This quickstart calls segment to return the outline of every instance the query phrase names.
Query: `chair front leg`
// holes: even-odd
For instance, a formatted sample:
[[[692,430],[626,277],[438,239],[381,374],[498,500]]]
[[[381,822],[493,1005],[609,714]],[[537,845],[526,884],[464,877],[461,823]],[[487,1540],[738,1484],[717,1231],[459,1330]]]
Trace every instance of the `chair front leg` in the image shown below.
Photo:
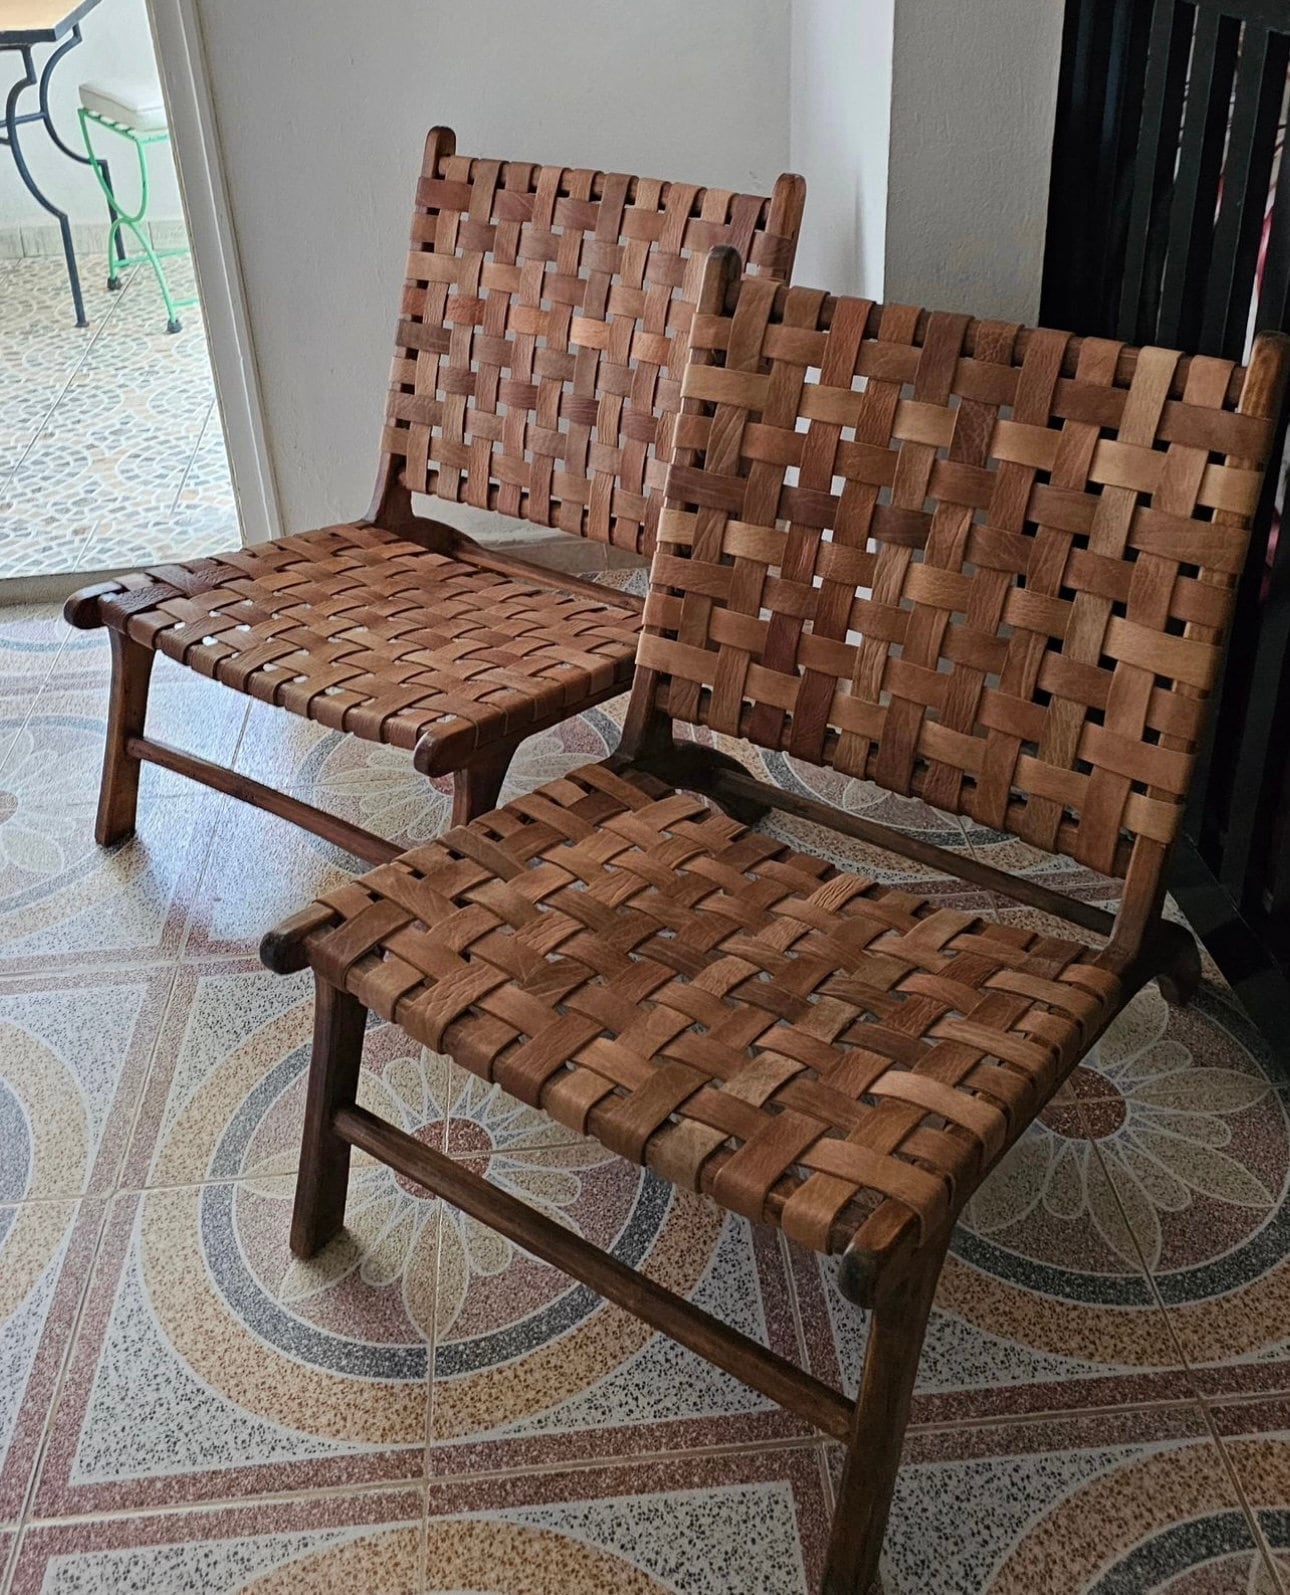
[[[132,835],[135,829],[141,761],[127,752],[128,738],[143,735],[154,652],[115,629],[109,629],[112,666],[107,734],[94,836],[100,846],[109,846]]]
[[[948,1237],[928,1249],[921,1266],[880,1295],[870,1315],[870,1329],[852,1434],[840,1483],[820,1595],[865,1595],[875,1583],[927,1323],[948,1244]]]
[[[316,975],[315,1018],[304,1127],[290,1236],[291,1251],[300,1258],[310,1258],[343,1227],[351,1146],[334,1133],[334,1118],[338,1110],[355,1104],[362,1055],[366,1010],[357,999]]]
[[[517,744],[509,741],[485,750],[467,765],[454,771],[451,825],[463,825],[496,807],[499,794]]]

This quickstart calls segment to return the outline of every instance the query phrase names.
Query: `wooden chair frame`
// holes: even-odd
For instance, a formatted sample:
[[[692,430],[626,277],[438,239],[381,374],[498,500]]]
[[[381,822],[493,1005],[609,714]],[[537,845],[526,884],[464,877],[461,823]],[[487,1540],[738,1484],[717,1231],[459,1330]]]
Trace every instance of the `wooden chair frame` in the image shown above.
[[[362,1001],[323,974],[319,947],[337,917],[325,902],[306,909],[265,937],[261,957],[282,974],[314,966],[317,997],[314,1045],[291,1245],[298,1255],[310,1256],[336,1234],[343,1222],[350,1151],[355,1146],[424,1186],[750,1385],[848,1447],[822,1587],[826,1595],[856,1595],[875,1579],[926,1326],[953,1227],[964,1202],[1033,1121],[1034,1113],[1017,1115],[969,1188],[955,1197],[939,1224],[918,1229],[887,1200],[857,1231],[841,1256],[837,1282],[844,1297],[872,1314],[860,1392],[855,1402],[495,1188],[457,1163],[356,1105],[366,1008]],[[1200,979],[1199,953],[1190,932],[1161,914],[1169,843],[1136,833],[1112,857],[1126,890],[1115,914],[825,804],[782,791],[710,747],[676,737],[667,698],[667,670],[647,664],[652,639],[668,627],[658,595],[675,587],[661,538],[653,569],[647,622],[620,750],[607,764],[616,772],[657,778],[671,788],[702,792],[734,819],[750,824],[773,809],[887,849],[951,877],[1042,910],[1106,940],[1092,965],[1118,982],[1118,994],[1084,1038],[1088,1048],[1135,992],[1154,977],[1171,1003],[1189,1001]],[[709,469],[735,471],[729,448],[737,428],[723,424],[719,398],[715,408],[687,402],[669,481],[669,504],[718,502],[691,466],[696,442],[707,447]],[[1266,423],[1259,436],[1276,436],[1290,356],[1290,339],[1257,338],[1248,370],[1234,373],[1241,415]],[[738,259],[714,250],[693,337],[712,351],[715,324],[737,293]],[[788,290],[790,308],[826,329],[835,313],[856,316],[856,301],[792,300],[806,290]],[[759,344],[743,346],[724,318],[726,371],[756,373]],[[1061,369],[1076,372],[1082,358],[1106,361],[1107,347],[1070,341]],[[690,392],[711,396],[701,372],[705,356],[692,350]],[[1243,539],[1245,517],[1218,510],[1212,520]],[[917,345],[929,325],[926,315],[906,330]],[[1125,350],[1119,360],[1129,376],[1139,355]],[[1259,470],[1263,462],[1231,459],[1229,465]],[[866,312],[876,327],[885,313],[875,306]]]
[[[405,553],[420,549],[474,575],[531,584],[536,600],[579,598],[616,617],[624,632],[621,664],[627,665],[643,604],[636,596],[482,546],[462,530],[416,512],[414,492],[648,554],[679,400],[679,361],[705,256],[704,237],[744,237],[770,277],[789,278],[806,195],[802,178],[783,173],[768,198],[615,174],[458,157],[454,132],[437,126],[426,136],[382,447],[371,504],[362,521],[305,535],[303,543],[332,531],[392,533]],[[146,735],[145,724],[155,645],[130,631],[173,605],[224,591],[229,578],[213,560],[88,586],[66,600],[65,619],[79,629],[109,626],[112,670],[108,728],[95,831],[99,845],[110,846],[134,833],[141,764],[152,763],[286,819],[373,864],[398,854],[386,839],[235,771]],[[452,819],[457,824],[493,807],[518,743],[624,691],[626,680],[605,669],[536,710],[516,709],[501,735],[422,733],[413,748],[413,766],[421,775],[453,777]],[[257,665],[240,690],[278,704],[277,689]],[[219,658],[216,652],[192,666],[227,682],[240,657]],[[402,743],[382,730],[373,740]],[[207,647],[195,631],[193,654]],[[404,671],[387,683],[396,693]]]

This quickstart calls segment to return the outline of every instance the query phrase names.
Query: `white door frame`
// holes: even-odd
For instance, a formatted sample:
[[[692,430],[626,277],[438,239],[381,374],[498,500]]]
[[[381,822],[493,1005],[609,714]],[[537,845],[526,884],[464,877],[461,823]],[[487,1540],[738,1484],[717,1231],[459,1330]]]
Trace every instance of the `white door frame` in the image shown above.
[[[199,285],[218,403],[221,413],[244,543],[260,543],[282,534],[278,497],[263,415],[258,370],[239,257],[223,173],[222,151],[196,0],[147,0],[184,208]]]

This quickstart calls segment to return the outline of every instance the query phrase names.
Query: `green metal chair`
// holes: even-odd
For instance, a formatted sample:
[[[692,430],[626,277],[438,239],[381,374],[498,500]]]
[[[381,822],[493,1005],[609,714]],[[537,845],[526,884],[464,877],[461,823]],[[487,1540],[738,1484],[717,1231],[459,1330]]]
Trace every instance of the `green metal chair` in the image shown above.
[[[148,148],[170,139],[161,87],[155,81],[109,88],[89,82],[79,86],[81,105],[78,113],[85,146],[111,215],[108,240],[108,288],[113,291],[121,286],[120,267],[149,264],[160,287],[168,317],[166,332],[177,333],[182,327],[178,312],[197,303],[197,296],[175,299],[170,289],[162,261],[191,253],[187,245],[156,249],[144,226],[149,200]],[[124,207],[106,174],[108,164],[92,145],[91,124],[117,135],[134,145],[139,162],[140,191],[137,209],[132,213]],[[126,253],[122,231],[127,228],[139,245],[139,253]]]

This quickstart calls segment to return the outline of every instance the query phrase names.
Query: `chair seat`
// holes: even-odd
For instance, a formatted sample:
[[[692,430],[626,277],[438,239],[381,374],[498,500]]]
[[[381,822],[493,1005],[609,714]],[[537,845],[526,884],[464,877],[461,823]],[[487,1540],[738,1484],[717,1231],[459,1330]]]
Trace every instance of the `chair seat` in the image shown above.
[[[616,604],[609,588],[602,603],[584,594],[518,579],[419,546],[378,528],[344,524],[183,565],[161,567],[123,579],[115,593],[96,591],[94,618],[226,685],[336,729],[409,749],[427,737],[417,761],[436,775],[490,742],[537,729],[629,685],[640,618],[635,610]]]
[[[792,1238],[821,1252],[840,1251],[854,1237],[916,1238],[959,1209],[1007,1143],[1042,1108],[1114,1007],[1119,983],[1084,945],[952,909],[847,872],[744,826],[647,776],[618,774],[612,762],[586,766],[324,895],[332,920],[307,938],[308,957],[317,972],[421,1041],[573,1129],[748,1218],[779,1223]]]
[[[167,128],[166,110],[160,84],[155,78],[133,82],[108,85],[92,82],[81,83],[79,90],[81,104],[88,110],[122,126],[141,132],[163,131]]]

